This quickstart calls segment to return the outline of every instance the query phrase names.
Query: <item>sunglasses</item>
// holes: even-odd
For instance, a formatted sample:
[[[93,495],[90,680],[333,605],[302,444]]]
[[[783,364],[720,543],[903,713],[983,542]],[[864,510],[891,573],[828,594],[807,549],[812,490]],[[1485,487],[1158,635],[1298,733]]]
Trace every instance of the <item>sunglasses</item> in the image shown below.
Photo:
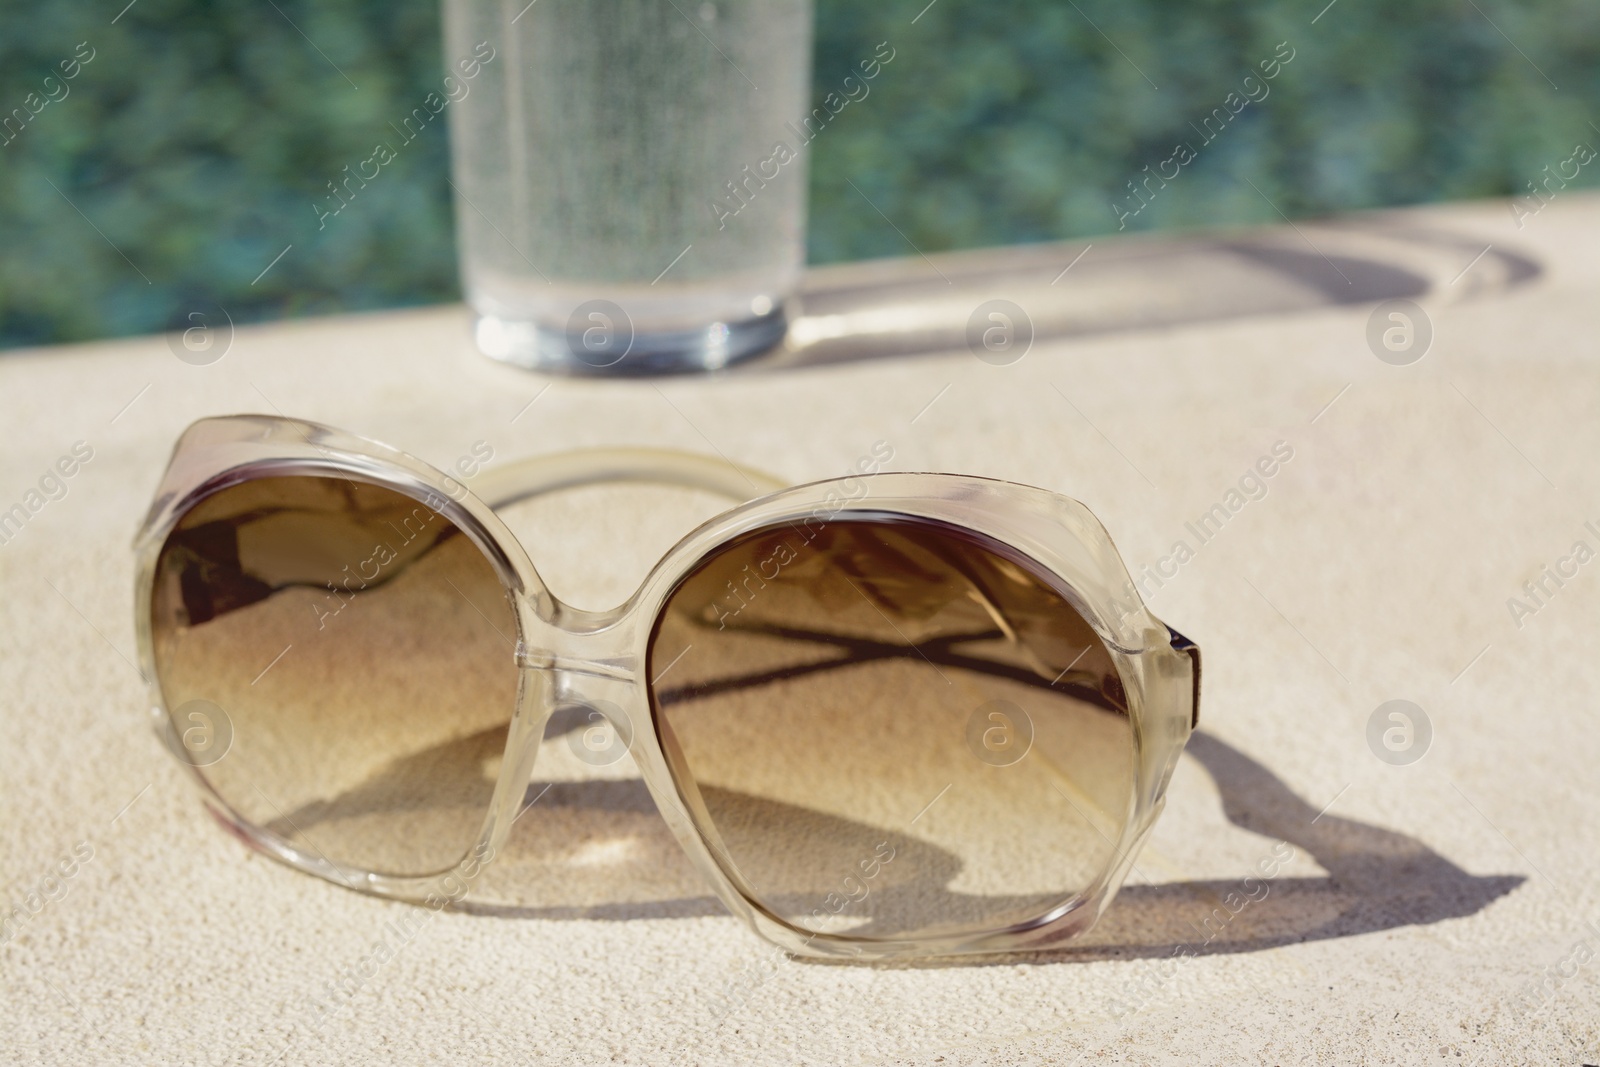
[[[1148,613],[1104,528],[1081,503],[1037,488],[956,474],[870,473],[790,488],[730,462],[672,452],[597,449],[501,464],[465,484],[395,449],[311,422],[252,415],[200,420],[182,434],[137,541],[136,628],[158,734],[192,773],[212,814],[244,842],[296,868],[362,891],[439,906],[456,899],[505,846],[513,823],[539,796],[535,762],[628,751],[672,833],[731,912],[792,954],[863,959],[1050,948],[1087,930],[1109,904],[1161,809],[1170,774],[1197,720],[1199,649]],[[609,482],[654,482],[711,491],[744,502],[701,525],[672,547],[628,603],[599,613],[567,606],[551,594],[495,509],[559,490]],[[568,745],[541,745],[565,724]]]

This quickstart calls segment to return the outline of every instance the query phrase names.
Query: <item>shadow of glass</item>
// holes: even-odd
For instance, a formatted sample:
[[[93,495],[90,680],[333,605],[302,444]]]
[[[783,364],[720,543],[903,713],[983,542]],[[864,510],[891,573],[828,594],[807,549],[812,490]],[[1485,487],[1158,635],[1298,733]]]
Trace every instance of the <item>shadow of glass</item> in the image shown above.
[[[988,301],[1008,301],[1012,327],[1034,341],[1291,313],[1404,298],[1424,302],[1457,302],[1499,293],[1539,277],[1543,268],[1532,258],[1435,225],[1425,227],[1395,215],[1376,215],[1209,235],[1109,237],[1094,241],[1019,246],[820,267],[808,271],[799,301],[803,310],[780,347],[741,366],[741,374],[972,349],[992,320],[980,310]]]

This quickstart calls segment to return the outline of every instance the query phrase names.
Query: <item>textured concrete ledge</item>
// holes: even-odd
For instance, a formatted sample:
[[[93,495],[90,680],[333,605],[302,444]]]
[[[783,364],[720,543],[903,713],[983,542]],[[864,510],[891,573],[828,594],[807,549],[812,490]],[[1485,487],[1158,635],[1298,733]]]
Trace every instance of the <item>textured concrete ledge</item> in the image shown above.
[[[1596,710],[1599,580],[1574,546],[1600,547],[1600,353],[1600,199],[1565,194],[1519,231],[1504,203],[1469,204],[1201,239],[1091,242],[1067,246],[840,267],[812,279],[810,332],[779,357],[715,379],[608,382],[539,379],[478,358],[458,307],[240,328],[216,363],[184,364],[159,337],[0,356],[0,508],[28,512],[0,547],[0,880],[26,903],[0,950],[0,1047],[16,1062],[1024,1063],[1600,1063],[1600,716]],[[1109,527],[1158,611],[1206,649],[1204,721],[1130,886],[1083,945],[1056,955],[877,969],[781,962],[719,909],[669,838],[626,760],[592,783],[556,759],[562,801],[464,912],[425,913],[345,892],[247,853],[209,821],[151,734],[133,653],[130,540],[177,432],[204,413],[281,410],[380,438],[444,467],[486,444],[497,458],[580,445],[648,444],[720,453],[799,481],[840,473],[881,439],[893,444],[896,468],[998,475],[1083,499]],[[515,522],[556,592],[596,605],[621,598],[709,502],[619,489],[519,511]],[[1031,351],[1004,366],[978,359],[963,344],[968,317],[988,298],[1023,306],[1038,329]],[[1423,708],[1433,735],[1422,759],[1397,766],[1368,741],[1374,711],[1399,698]],[[1433,334],[1424,358],[1374,354],[1372,312],[1390,297],[1420,304]],[[1293,453],[1257,482],[1241,480],[1280,445]]]

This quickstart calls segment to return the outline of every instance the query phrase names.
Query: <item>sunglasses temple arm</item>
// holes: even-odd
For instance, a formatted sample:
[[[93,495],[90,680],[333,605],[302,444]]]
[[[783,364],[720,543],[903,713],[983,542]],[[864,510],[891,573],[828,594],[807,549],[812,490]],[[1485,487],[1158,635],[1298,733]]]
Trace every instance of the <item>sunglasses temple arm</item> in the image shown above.
[[[786,488],[787,483],[770,475],[723,459],[670,450],[644,449],[588,449],[515,460],[484,472],[468,484],[474,493],[493,509],[568,488],[618,482],[662,484],[707,491],[742,502]]]

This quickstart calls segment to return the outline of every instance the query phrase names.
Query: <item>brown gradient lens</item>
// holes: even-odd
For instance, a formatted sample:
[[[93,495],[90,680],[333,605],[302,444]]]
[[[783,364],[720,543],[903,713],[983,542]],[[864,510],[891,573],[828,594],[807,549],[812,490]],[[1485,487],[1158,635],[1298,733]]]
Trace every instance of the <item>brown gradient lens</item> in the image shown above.
[[[875,939],[922,938],[991,931],[1038,918],[1084,891],[1108,865],[1132,802],[1134,742],[1119,676],[1101,640],[1038,565],[996,541],[928,519],[858,512],[825,524],[764,529],[733,540],[700,564],[672,593],[657,623],[648,658],[657,726],[671,771],[713,851],[753,903],[804,930]]]
[[[448,518],[392,489],[335,477],[287,475],[250,481],[218,491],[185,514],[162,548],[156,569],[152,614],[153,645],[161,690],[188,757],[235,813],[305,853],[358,869],[408,877],[449,869],[472,847],[488,809],[518,692],[519,673],[513,654],[518,629],[508,594],[485,555]]]

